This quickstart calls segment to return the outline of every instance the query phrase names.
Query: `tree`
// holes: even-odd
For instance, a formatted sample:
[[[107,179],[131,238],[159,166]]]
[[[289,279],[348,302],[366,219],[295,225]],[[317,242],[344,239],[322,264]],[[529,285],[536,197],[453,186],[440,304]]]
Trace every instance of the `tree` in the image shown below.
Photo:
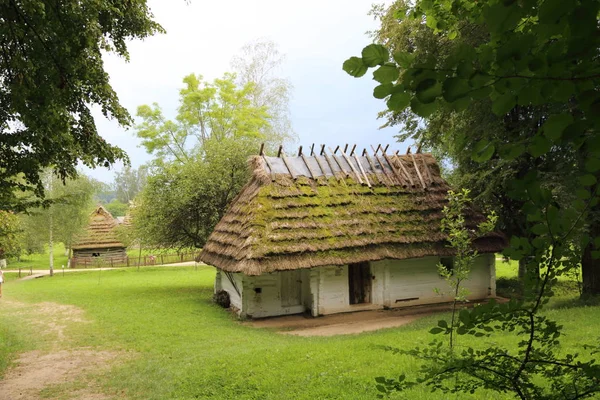
[[[43,184],[39,173],[43,168],[52,167],[60,178],[74,177],[79,161],[90,167],[103,166],[108,167],[117,160],[127,160],[125,152],[109,144],[98,135],[90,108],[95,105],[99,107],[107,118],[114,118],[123,126],[130,125],[131,119],[126,109],[121,106],[103,67],[102,52],[113,52],[128,60],[127,40],[142,39],[163,30],[153,19],[145,0],[135,0],[124,2],[82,2],[70,0],[59,3],[43,0],[7,0],[0,5],[0,17],[3,22],[0,27],[0,158],[3,162],[0,168],[0,193],[5,207],[10,204],[16,208],[19,198],[13,195],[15,189],[34,188],[38,196],[43,196]]]
[[[543,157],[492,157],[484,161],[471,159],[471,149],[473,144],[483,139],[495,142],[509,142],[518,143],[536,132],[549,114],[548,105],[518,104],[504,115],[495,115],[492,110],[492,103],[489,98],[474,99],[468,108],[461,110],[440,106],[423,119],[409,108],[400,111],[386,110],[380,116],[387,119],[385,126],[402,126],[403,132],[397,136],[400,141],[411,139],[448,162],[452,167],[447,177],[454,186],[471,189],[475,202],[482,208],[495,211],[499,217],[499,227],[509,238],[513,236],[521,237],[526,235],[527,217],[522,211],[524,200],[509,197],[511,181],[516,177],[522,176],[532,169],[542,170],[543,186],[552,186],[554,191],[562,193],[558,200],[562,207],[569,207],[573,200],[572,182],[577,179],[570,165],[577,163],[573,150],[555,147]],[[394,15],[409,8],[409,2],[398,0],[389,7],[376,6],[372,13],[379,19],[381,27],[371,34],[377,42],[383,44],[393,53],[403,52],[412,56],[416,61],[424,63],[435,56],[436,66],[442,67],[454,53],[464,46],[473,47],[479,46],[487,40],[489,34],[482,26],[462,22],[462,34],[452,40],[441,32],[437,33],[422,20],[407,18],[399,20]],[[525,279],[524,260],[520,262],[519,275],[521,282]],[[469,132],[468,138],[464,137],[463,132]]]
[[[118,201],[126,204],[130,203],[143,188],[146,182],[148,175],[148,167],[142,164],[138,169],[132,168],[129,166],[125,166],[123,170],[115,174],[115,178],[114,187]]]
[[[152,107],[145,105],[138,107],[138,117],[142,118],[142,123],[136,126],[136,131],[148,153],[157,155],[155,161],[161,163],[172,161],[183,164],[192,160],[195,154],[198,154],[207,141],[211,139],[218,142],[230,139],[248,137],[268,141],[265,131],[269,126],[270,116],[265,106],[255,108],[249,98],[253,90],[252,83],[238,89],[235,83],[235,75],[227,73],[222,79],[217,79],[212,83],[204,82],[202,76],[188,75],[183,80],[185,87],[180,92],[180,104],[177,117],[175,121],[165,119],[158,104],[154,103]]]
[[[266,108],[270,116],[270,123],[265,134],[273,142],[279,144],[290,143],[296,141],[296,135],[293,130],[290,118],[289,103],[291,95],[292,86],[288,79],[277,76],[276,72],[281,68],[285,61],[285,56],[280,53],[276,43],[266,40],[258,40],[248,43],[242,47],[240,54],[234,57],[231,64],[237,78],[236,82],[241,88],[251,84],[252,89],[248,96],[253,106],[259,108]]]
[[[202,248],[209,235],[224,213],[228,204],[237,194],[249,177],[247,162],[248,157],[255,152],[259,143],[253,138],[240,137],[221,140],[210,139],[205,143],[202,153],[183,165],[175,163],[167,165],[149,178],[148,182],[132,212],[134,226],[138,233],[134,236],[144,238],[146,245],[186,248],[191,247]]]
[[[527,223],[523,236],[514,235],[505,254],[516,260],[524,259],[528,270],[542,271],[539,279],[528,279],[523,297],[502,305],[493,303],[462,312],[457,333],[477,337],[491,335],[499,331],[514,332],[517,352],[496,343],[480,348],[469,347],[457,354],[443,350],[437,343],[410,353],[429,361],[424,367],[420,381],[434,389],[449,392],[472,392],[481,386],[501,392],[510,392],[520,399],[576,399],[594,397],[600,390],[600,367],[589,355],[600,350],[595,346],[585,347],[586,356],[557,353],[562,328],[541,312],[558,277],[576,268],[584,249],[600,244],[590,233],[579,234],[599,201],[598,173],[600,169],[600,90],[600,67],[597,62],[600,40],[597,15],[600,7],[598,1],[580,0],[566,3],[555,0],[456,2],[445,0],[426,0],[396,12],[396,19],[408,18],[423,22],[433,31],[452,40],[468,35],[473,26],[486,32],[483,41],[473,46],[456,46],[439,65],[434,57],[419,59],[410,51],[389,52],[385,46],[374,44],[364,48],[360,57],[351,57],[342,67],[353,76],[363,76],[370,67],[376,67],[374,78],[382,84],[375,89],[376,97],[386,98],[389,110],[399,112],[409,107],[418,116],[426,118],[439,109],[463,111],[478,100],[489,99],[494,115],[505,118],[518,106],[546,107],[546,112],[527,134],[518,137],[513,141],[474,137],[472,132],[454,133],[453,140],[457,143],[468,143],[464,150],[474,162],[485,162],[494,158],[505,162],[531,156],[533,168],[509,179],[508,197],[521,202]],[[571,207],[561,208],[557,191],[544,183],[542,161],[558,149],[573,156],[573,192],[576,198]],[[382,391],[401,390],[414,384],[401,379],[379,379]]]
[[[249,176],[246,164],[249,156],[256,153],[263,142],[273,149],[280,138],[271,136],[271,117],[267,106],[254,106],[251,98],[256,95],[253,82],[240,87],[235,84],[235,74],[225,74],[224,79],[217,79],[212,83],[204,83],[201,76],[191,75],[184,78],[185,87],[180,92],[180,106],[175,120],[165,119],[158,105],[138,107],[138,114],[143,120],[137,127],[137,132],[148,152],[156,155],[152,168],[153,172],[140,196],[140,200],[133,211],[133,223],[137,232],[134,236],[144,238],[145,244],[174,247],[202,247],[214,227],[223,214],[228,204],[237,194]]]
[[[104,204],[105,209],[114,217],[122,217],[126,215],[129,208],[129,204],[128,203],[124,203],[120,201],[117,199],[113,199],[110,203]]]
[[[21,228],[18,216],[13,213],[6,211],[0,211],[0,269],[6,262],[6,258],[15,257],[19,256],[21,252],[21,239],[20,241]]]

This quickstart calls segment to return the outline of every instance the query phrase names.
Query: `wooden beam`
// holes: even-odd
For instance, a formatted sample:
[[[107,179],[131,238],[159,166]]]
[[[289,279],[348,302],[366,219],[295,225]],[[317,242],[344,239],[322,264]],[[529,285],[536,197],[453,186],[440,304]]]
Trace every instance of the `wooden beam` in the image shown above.
[[[319,156],[314,156],[315,159],[322,173],[323,177],[327,178],[326,177],[326,170],[321,163],[320,159],[319,161]],[[332,170],[332,173],[334,176],[333,172]]]
[[[266,156],[265,157],[263,153],[262,157],[265,162],[269,168],[270,169],[271,179],[273,181],[275,181],[275,176],[274,169],[269,161]]]
[[[352,150],[351,150],[349,155],[352,156],[354,155],[354,151],[355,151],[357,145],[355,143],[354,146],[352,148]]]
[[[339,182],[343,182],[343,181],[336,173],[334,168],[333,167],[333,160],[332,162],[328,154],[324,150],[324,155],[327,162],[331,170],[333,175],[338,181]]]
[[[374,156],[377,161],[381,167],[384,175],[389,181],[393,187],[395,184],[394,179],[391,178],[388,174],[383,163],[377,154],[377,150],[376,152],[374,148]]]
[[[357,155],[355,154],[354,156],[360,171],[361,171],[365,181],[369,188],[371,188],[372,187],[364,170]]]
[[[293,179],[296,180],[297,178],[297,177],[293,172],[291,165],[289,164],[286,156],[284,155],[286,154],[282,154],[282,158],[287,169]]]
[[[325,150],[325,144],[322,144],[321,147],[320,155],[323,155]]]
[[[301,156],[302,154],[302,147],[304,146],[301,146],[303,145],[299,146],[298,156]]]
[[[332,157],[344,175],[346,175],[346,177],[348,177],[350,176],[349,172],[345,170],[337,158],[333,153],[332,156]],[[331,153],[331,148],[329,148],[329,149]]]
[[[335,155],[335,154],[338,150],[340,146],[338,146],[340,145],[336,146],[335,151],[331,151],[331,148],[329,148],[330,152],[332,152],[332,156]]]
[[[284,146],[280,145],[278,150],[277,157],[281,157],[283,147]]]
[[[314,150],[315,144],[313,143],[311,147],[311,149],[310,156],[314,156]]]
[[[418,177],[420,181],[423,188],[424,189],[428,188],[427,187],[419,170],[419,168],[416,160],[413,154],[410,154]]]
[[[259,155],[262,156],[264,155],[264,143],[265,142],[261,143],[260,149],[259,151]]]
[[[304,154],[302,154],[300,155],[304,163],[309,171],[310,174],[312,179],[315,180],[316,180],[317,175],[314,173],[309,164]]]
[[[425,157],[421,157],[426,174],[430,185],[433,184],[433,178],[429,168],[426,161],[425,162]]]
[[[382,154],[384,158],[390,167],[394,174],[398,179],[400,183],[404,186],[407,186],[406,182],[401,173],[396,169],[386,153],[384,151]]]
[[[383,150],[382,149],[383,153],[387,153],[386,152],[389,147],[389,143],[387,146],[386,144],[386,146]]]
[[[347,144],[346,143],[343,151],[344,153],[347,152],[348,146],[350,145]]]
[[[364,184],[364,183],[360,175],[356,169],[353,165],[350,159],[345,152],[346,151],[342,151],[342,155],[350,167],[352,171],[355,175],[357,179],[360,184]]]
[[[377,171],[373,161],[368,153],[365,148],[365,156],[370,165],[370,166],[373,171],[373,175],[376,176],[379,181],[383,183],[387,186],[389,186],[387,180],[388,179],[382,179],[377,173]]]
[[[377,149],[373,149],[374,153],[374,155],[377,154],[377,153],[381,147],[381,144],[378,144]],[[371,147],[373,148],[372,145]]]

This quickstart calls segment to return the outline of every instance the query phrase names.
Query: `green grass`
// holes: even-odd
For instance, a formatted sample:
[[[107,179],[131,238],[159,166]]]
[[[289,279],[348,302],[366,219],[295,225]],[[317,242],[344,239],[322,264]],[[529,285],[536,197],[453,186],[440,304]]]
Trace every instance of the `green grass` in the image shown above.
[[[29,304],[20,313],[0,306],[0,372],[16,353],[33,348],[47,349],[55,341],[36,332],[30,320],[37,317],[31,303],[50,302],[73,305],[85,310],[85,316],[93,323],[83,324],[71,323],[65,333],[70,339],[69,347],[91,347],[103,350],[117,350],[129,355],[109,371],[94,376],[103,391],[121,398],[121,392],[131,399],[361,399],[376,398],[374,378],[381,375],[396,376],[404,371],[410,378],[414,378],[419,364],[411,357],[394,355],[377,346],[408,348],[429,343],[433,337],[426,332],[441,316],[426,317],[403,327],[356,335],[321,338],[304,338],[279,334],[269,330],[254,328],[240,324],[231,314],[211,303],[214,270],[209,267],[189,268],[149,268],[79,273],[27,281],[9,281],[4,287],[5,299]],[[554,308],[547,312],[566,327],[561,352],[580,349],[581,344],[595,339],[600,331],[600,307],[581,307],[571,302],[568,308]],[[483,391],[470,395],[448,396],[432,393],[421,387],[391,398],[422,399],[508,399],[513,397]],[[75,382],[49,391],[54,396],[62,390],[67,391],[81,383]],[[484,347],[491,339],[478,339],[470,344]],[[492,339],[502,343],[509,343],[508,335]],[[572,293],[563,295],[562,300],[574,299]]]

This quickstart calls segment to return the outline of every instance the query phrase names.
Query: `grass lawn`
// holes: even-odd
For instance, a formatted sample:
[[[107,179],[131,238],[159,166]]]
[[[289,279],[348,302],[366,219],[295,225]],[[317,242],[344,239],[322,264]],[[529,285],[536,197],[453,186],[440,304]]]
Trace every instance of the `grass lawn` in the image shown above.
[[[394,355],[377,347],[387,345],[406,348],[428,343],[433,337],[426,332],[441,316],[426,317],[406,326],[357,335],[310,338],[282,335],[271,331],[242,325],[228,313],[211,302],[214,269],[210,267],[182,268],[149,268],[77,273],[28,281],[10,280],[5,284],[3,300],[10,307],[0,307],[0,375],[17,353],[34,349],[47,351],[54,346],[117,351],[126,355],[108,371],[95,373],[91,378],[100,391],[120,399],[375,399],[374,378],[381,375],[396,376],[403,372],[413,378],[419,364],[412,358]],[[566,327],[561,352],[573,351],[582,344],[596,339],[600,328],[600,307],[584,307],[571,304],[570,308],[556,307],[546,312]],[[80,307],[89,323],[68,323],[63,333],[68,340],[58,343],[53,335],[44,333],[36,319],[45,319],[35,307],[44,301]],[[482,391],[471,395],[448,396],[430,392],[424,388],[418,388],[391,397],[399,399],[508,399],[512,397]],[[45,392],[48,397],[66,399],[74,383],[57,386]],[[508,336],[477,339],[476,346],[486,346],[487,341],[508,342]],[[573,294],[562,296],[561,301],[573,298]]]

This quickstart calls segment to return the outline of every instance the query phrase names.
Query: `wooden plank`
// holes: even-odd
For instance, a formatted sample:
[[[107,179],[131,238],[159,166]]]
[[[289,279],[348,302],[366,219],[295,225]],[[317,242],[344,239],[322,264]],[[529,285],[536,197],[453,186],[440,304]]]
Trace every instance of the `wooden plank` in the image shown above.
[[[357,179],[360,184],[364,184],[364,183],[360,175],[356,169],[353,165],[350,159],[345,152],[346,151],[342,151],[342,155],[350,167],[352,171],[355,175]]]
[[[328,155],[324,150],[323,153],[331,171],[333,175],[338,181],[342,181],[342,180],[336,173],[334,168],[333,167],[333,163]]]
[[[357,155],[355,154],[354,156],[358,166],[359,166],[360,171],[361,171],[365,181],[369,188],[371,188],[372,187],[364,170]]]
[[[324,178],[325,178],[325,182],[327,182],[326,179],[326,171],[322,164],[321,163],[318,157],[319,156],[314,156],[315,160],[317,163],[321,171]],[[333,171],[332,172],[333,174]]]
[[[394,174],[398,179],[403,186],[406,186],[406,182],[402,176],[402,174],[396,169],[386,153],[384,151],[382,154],[384,158],[392,170]]]
[[[332,151],[331,148],[329,148],[330,152],[332,152],[332,156],[331,156],[335,161],[338,166],[344,175],[346,175],[346,177],[348,177],[350,176],[349,172],[344,169],[335,155]],[[339,146],[338,147],[339,149]]]
[[[377,173],[377,171],[374,163],[369,154],[365,150],[365,156],[369,163],[373,172],[374,176],[376,176],[379,181],[383,183],[385,184],[383,185],[389,186],[384,174],[384,179],[381,178]]]
[[[423,188],[424,189],[428,188],[427,187],[419,170],[419,168],[416,160],[413,154],[411,153],[410,155],[412,159],[417,175],[420,181]]]
[[[293,172],[291,166],[288,162],[287,157],[282,152],[281,158],[282,158],[287,169],[293,179],[296,180],[297,178],[297,177]]]
[[[399,162],[401,168],[404,173],[407,177],[411,185],[412,186],[414,187],[415,185],[410,174],[408,172],[404,166],[404,165],[401,158],[398,156],[396,156]]]
[[[268,160],[264,155],[263,153],[262,157],[265,162],[269,168],[270,170],[271,180],[274,181],[275,181],[275,175],[274,170],[271,164]]]
[[[316,180],[317,175],[315,174],[308,163],[308,162],[304,154],[301,154],[301,157],[307,168],[308,169],[312,179],[315,180]]]
[[[425,162],[425,157],[421,157],[426,174],[430,185],[433,184],[433,178],[431,174],[431,173],[426,161]]]
[[[374,148],[374,156],[380,165],[385,176],[390,182],[393,187],[395,184],[395,182],[388,174],[383,163],[379,157],[376,153],[377,153]]]

